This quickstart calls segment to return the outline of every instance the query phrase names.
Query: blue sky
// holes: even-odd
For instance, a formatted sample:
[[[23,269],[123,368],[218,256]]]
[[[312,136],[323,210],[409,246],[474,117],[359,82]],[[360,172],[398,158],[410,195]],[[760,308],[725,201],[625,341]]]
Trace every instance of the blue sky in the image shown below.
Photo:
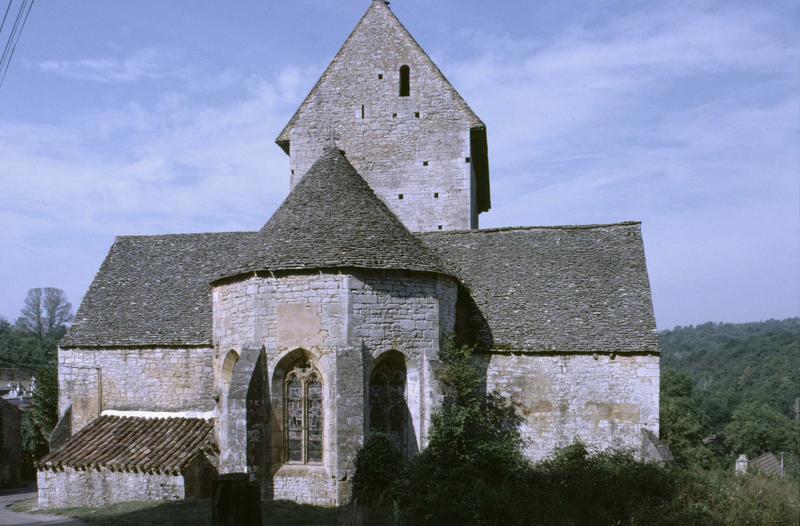
[[[641,219],[659,329],[711,321],[741,322],[800,315],[800,5],[795,1],[548,1],[396,0],[391,6],[488,126],[494,210],[481,216],[482,227],[596,223]],[[368,0],[295,0],[291,2],[183,0],[159,1],[37,0],[0,94],[0,316],[15,320],[28,287],[60,286],[77,306],[116,235],[245,230],[258,229],[288,193],[288,159],[273,141],[369,4]]]

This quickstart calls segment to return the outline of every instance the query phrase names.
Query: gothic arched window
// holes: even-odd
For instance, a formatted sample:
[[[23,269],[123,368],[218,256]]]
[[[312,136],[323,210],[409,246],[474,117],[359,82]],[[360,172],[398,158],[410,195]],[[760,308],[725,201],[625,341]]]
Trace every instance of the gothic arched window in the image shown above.
[[[406,449],[406,401],[405,397],[406,377],[406,370],[403,356],[398,352],[382,360],[375,368],[370,376],[369,405],[370,431],[386,433],[404,453]]]
[[[400,97],[406,97],[410,96],[410,67],[406,65],[401,66],[399,71],[400,75]]]
[[[317,463],[322,462],[323,449],[323,406],[322,376],[307,359],[301,359],[293,366],[285,376],[284,382],[286,458],[289,463]]]

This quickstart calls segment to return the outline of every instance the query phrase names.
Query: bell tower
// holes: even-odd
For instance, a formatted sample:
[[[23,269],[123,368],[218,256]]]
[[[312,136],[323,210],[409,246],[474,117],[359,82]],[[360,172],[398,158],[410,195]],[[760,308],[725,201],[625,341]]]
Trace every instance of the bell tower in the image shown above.
[[[337,145],[373,190],[411,231],[465,230],[478,228],[478,215],[490,209],[488,154],[485,126],[394,14],[385,0],[374,0],[356,27],[276,141],[290,157],[292,188],[321,155],[324,148],[335,136]]]

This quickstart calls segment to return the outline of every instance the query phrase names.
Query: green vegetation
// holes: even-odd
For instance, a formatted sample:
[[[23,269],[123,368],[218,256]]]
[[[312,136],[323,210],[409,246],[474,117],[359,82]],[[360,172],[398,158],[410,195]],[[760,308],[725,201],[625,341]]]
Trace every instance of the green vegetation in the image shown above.
[[[0,317],[0,368],[19,368],[32,371],[36,381],[36,388],[31,401],[31,408],[22,414],[21,428],[23,441],[23,475],[31,476],[33,462],[48,452],[47,438],[57,422],[57,400],[58,396],[57,373],[57,343],[63,337],[72,318],[71,306],[62,290],[54,288],[36,288],[29,291],[24,301],[20,316],[14,325]]]
[[[708,323],[696,326],[680,327],[662,332],[659,337],[662,349],[662,370],[681,372],[689,375],[697,389],[702,409],[709,417],[709,425],[712,432],[719,434],[732,419],[733,412],[743,403],[757,401],[768,405],[793,420],[795,399],[800,395],[800,317],[785,320],[735,324],[720,324]]]
[[[205,526],[211,524],[211,500],[187,501],[135,502],[122,503],[103,508],[69,508],[36,512],[51,515],[60,515],[80,519],[90,526]],[[332,508],[323,508],[280,501],[267,504],[264,508],[264,516],[268,517],[266,524],[273,526],[324,526],[344,524],[360,524],[361,515],[355,516],[352,507]],[[15,503],[10,508],[12,512],[29,512],[36,509],[36,498]]]
[[[796,401],[800,393],[800,318],[786,320],[739,324],[705,324],[695,327],[678,328],[662,333],[661,435],[675,456],[678,463],[685,467],[717,467],[730,470],[736,457],[743,453],[751,458],[766,452],[785,453],[787,472],[794,477],[800,475],[798,463],[800,432],[796,418]]]
[[[61,515],[79,519],[83,521],[90,526],[202,526],[211,524],[211,505],[209,500],[197,501],[153,502],[126,502],[103,508],[67,508],[55,510],[46,510],[42,512],[51,515]],[[12,506],[12,511],[26,511],[31,508],[25,505],[29,501],[23,501]]]
[[[351,513],[365,524],[427,525],[442,524],[499,525],[549,524],[556,525],[751,525],[796,525],[800,517],[800,492],[796,481],[757,476],[735,477],[732,464],[722,469],[712,467],[715,450],[702,442],[711,425],[689,375],[669,372],[664,386],[666,401],[664,425],[680,455],[680,461],[668,467],[638,462],[627,452],[594,452],[579,442],[561,450],[551,459],[534,465],[523,458],[514,408],[494,395],[483,393],[467,348],[450,345],[443,351],[440,378],[446,387],[446,401],[433,418],[428,448],[409,461],[404,461],[390,440],[382,436],[371,437],[359,453],[354,484],[355,504]]]

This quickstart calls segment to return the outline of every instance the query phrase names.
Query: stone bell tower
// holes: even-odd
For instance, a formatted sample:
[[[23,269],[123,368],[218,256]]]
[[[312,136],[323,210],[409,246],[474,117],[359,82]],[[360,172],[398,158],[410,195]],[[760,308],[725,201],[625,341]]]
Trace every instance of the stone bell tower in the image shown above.
[[[310,93],[275,141],[290,157],[292,188],[320,156],[333,135],[337,145],[375,192],[411,231],[465,230],[478,228],[478,215],[490,209],[489,171],[485,126],[397,18],[384,0],[374,0],[369,8]]]

